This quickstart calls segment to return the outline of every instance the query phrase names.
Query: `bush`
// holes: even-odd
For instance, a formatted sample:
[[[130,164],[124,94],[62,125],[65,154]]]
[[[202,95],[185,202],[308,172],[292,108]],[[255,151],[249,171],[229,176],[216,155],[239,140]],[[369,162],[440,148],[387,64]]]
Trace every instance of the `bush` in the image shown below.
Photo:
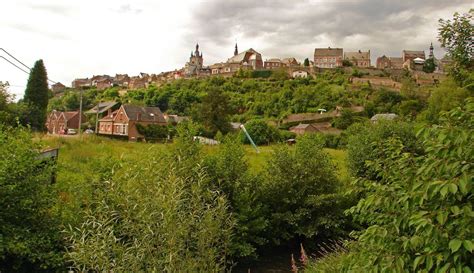
[[[191,133],[178,136],[176,147],[168,154],[164,154],[160,151],[156,152],[152,149],[142,154],[139,162],[123,162],[119,165],[112,166],[108,176],[102,178],[95,183],[96,192],[92,201],[86,209],[86,218],[80,226],[65,230],[69,241],[68,257],[78,271],[137,272],[147,271],[188,272],[223,272],[229,265],[226,259],[228,255],[234,223],[228,210],[228,204],[225,197],[218,192],[209,189],[210,182],[200,164],[197,146],[190,137]]]
[[[154,141],[166,139],[169,137],[172,137],[173,132],[171,127],[167,125],[160,125],[152,124],[148,125],[136,124],[136,126],[138,133],[144,136],[146,141]]]
[[[59,219],[51,210],[57,200],[54,188],[51,184],[55,168],[52,164],[37,159],[41,147],[37,143],[33,142],[31,134],[24,128],[9,128],[0,124],[0,233],[0,272],[40,272],[46,270],[59,270],[63,265],[63,246],[61,242]]]
[[[204,165],[212,183],[212,188],[223,193],[228,198],[231,211],[236,223],[234,234],[230,248],[231,255],[235,258],[240,259],[253,259],[257,258],[257,248],[267,243],[265,236],[265,232],[268,226],[268,221],[266,215],[266,206],[263,202],[262,197],[262,182],[259,176],[251,173],[248,168],[248,164],[245,157],[245,152],[242,145],[235,136],[226,135],[222,140],[217,152],[207,157]]]
[[[270,208],[270,230],[267,235],[277,244],[296,238],[307,238],[340,236],[345,233],[346,221],[343,211],[351,205],[346,198],[339,194],[339,182],[336,175],[335,167],[332,163],[328,154],[323,151],[320,139],[315,135],[310,135],[299,138],[295,146],[291,147],[283,145],[277,147],[269,161],[266,171],[266,193],[265,198]]]
[[[356,236],[357,240],[356,247],[349,252],[347,261],[339,271],[344,272],[368,272],[393,270],[395,272],[471,272],[474,265],[472,257],[474,232],[472,228],[474,217],[472,210],[473,191],[472,185],[474,154],[472,153],[474,114],[474,100],[470,99],[463,106],[441,115],[441,125],[423,129],[418,132],[425,153],[421,155],[414,153],[407,153],[404,145],[398,138],[392,137],[379,147],[387,156],[373,159],[370,165],[376,169],[381,180],[376,183],[369,179],[360,179],[354,184],[367,190],[368,195],[349,211],[355,219],[369,226],[366,230]]]
[[[404,145],[404,151],[416,152],[419,144],[416,139],[414,129],[412,125],[404,122],[392,121],[379,121],[378,123],[374,124],[368,122],[362,123],[357,123],[348,128],[348,130],[344,133],[347,137],[348,167],[352,174],[357,177],[366,177],[374,179],[377,175],[377,172],[372,168],[366,165],[366,161],[373,160],[384,156],[377,148],[382,145],[391,137],[398,137]]]
[[[256,145],[260,145],[264,144],[267,145],[273,142],[280,141],[281,137],[278,130],[274,127],[268,124],[265,120],[258,119],[256,120],[252,120],[246,123],[245,127],[251,138],[252,138]],[[243,143],[249,144],[250,142],[244,133],[242,131],[241,136]]]

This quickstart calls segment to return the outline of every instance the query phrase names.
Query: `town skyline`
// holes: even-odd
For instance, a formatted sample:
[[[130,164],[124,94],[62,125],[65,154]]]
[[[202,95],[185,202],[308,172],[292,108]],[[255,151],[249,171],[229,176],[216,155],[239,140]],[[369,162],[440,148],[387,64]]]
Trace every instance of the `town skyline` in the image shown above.
[[[121,74],[158,73],[182,68],[195,44],[199,43],[206,67],[231,58],[236,40],[241,50],[253,48],[262,54],[264,59],[294,57],[301,62],[306,58],[312,59],[315,47],[340,47],[347,51],[371,50],[372,66],[379,55],[400,56],[403,49],[427,51],[432,41],[436,58],[441,58],[444,54],[437,41],[436,28],[439,18],[449,18],[450,13],[467,11],[471,5],[468,1],[436,1],[411,3],[404,1],[396,5],[383,1],[346,1],[342,2],[316,1],[302,1],[292,5],[285,2],[262,2],[254,6],[248,1],[214,1],[182,3],[139,1],[132,4],[121,2],[107,2],[94,4],[101,11],[84,9],[93,1],[78,2],[65,5],[59,1],[51,0],[39,4],[31,1],[20,1],[14,4],[6,4],[6,16],[0,20],[0,26],[4,27],[8,39],[0,46],[31,67],[36,59],[43,59],[50,79],[68,85],[75,78],[106,74]],[[28,75],[5,62],[0,63],[0,80],[11,82],[10,90],[18,98],[22,98]],[[27,23],[15,17],[19,13],[46,18],[41,22]],[[328,22],[324,17],[336,11],[341,13]],[[373,18],[368,22],[373,24],[372,28],[365,22],[358,21],[365,16]],[[273,11],[274,18],[263,11]],[[347,27],[358,23],[358,28]]]

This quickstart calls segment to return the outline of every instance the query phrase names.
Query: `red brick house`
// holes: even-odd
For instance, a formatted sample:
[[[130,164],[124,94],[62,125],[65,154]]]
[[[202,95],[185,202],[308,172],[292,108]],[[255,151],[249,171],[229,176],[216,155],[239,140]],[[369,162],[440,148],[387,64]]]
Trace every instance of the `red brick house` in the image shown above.
[[[145,126],[153,124],[156,125],[167,125],[167,122],[161,110],[157,107],[146,107],[124,104],[117,110],[99,120],[99,134],[119,136],[126,137],[130,140],[137,140],[143,138],[143,136],[139,134],[135,124],[140,124]]]
[[[51,89],[53,93],[56,93],[61,92],[65,90],[66,86],[59,82],[56,83],[52,85],[51,84]]]
[[[264,68],[267,69],[276,69],[282,67],[283,65],[281,60],[277,58],[271,58],[273,59],[269,59],[264,62]]]
[[[417,58],[422,58],[420,59],[426,60],[425,53],[424,51],[417,51],[407,50],[403,50],[402,53],[403,63],[407,62],[408,60],[412,61]]]
[[[333,48],[329,47],[327,48],[316,48],[314,54],[314,66],[318,67],[319,68],[333,68],[340,67],[342,66],[343,56],[343,49],[341,48]]]
[[[348,52],[344,53],[344,59],[349,61],[353,63],[354,66],[362,68],[366,68],[370,67],[371,63],[370,55],[370,51],[369,49],[366,53],[360,50],[356,52]]]
[[[67,131],[67,129],[79,129],[79,111],[73,111],[65,112],[57,111],[53,111],[47,116],[46,126],[48,133],[53,134],[65,134]],[[82,115],[82,121],[86,121],[86,116]]]

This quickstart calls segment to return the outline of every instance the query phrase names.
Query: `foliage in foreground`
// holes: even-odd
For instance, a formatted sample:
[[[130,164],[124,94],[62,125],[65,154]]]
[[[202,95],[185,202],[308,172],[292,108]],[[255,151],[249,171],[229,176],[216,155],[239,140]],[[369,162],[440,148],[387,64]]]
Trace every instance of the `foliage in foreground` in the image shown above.
[[[308,238],[341,236],[347,228],[343,211],[350,206],[350,200],[340,193],[340,182],[336,176],[335,167],[330,160],[328,155],[322,150],[322,143],[317,137],[309,135],[299,138],[294,149],[282,145],[275,149],[274,154],[268,163],[266,174],[266,201],[270,209],[269,213],[270,221],[270,237],[276,244],[295,238]]]
[[[78,227],[71,227],[66,231],[70,244],[67,255],[76,269],[83,270],[129,272],[152,271],[181,272],[221,272],[228,266],[227,259],[231,233],[234,224],[228,210],[228,204],[225,197],[218,192],[209,190],[209,182],[200,166],[189,169],[190,165],[186,158],[193,158],[188,153],[195,153],[194,144],[190,143],[173,152],[177,160],[171,160],[171,156],[161,156],[152,151],[144,154],[141,161],[112,166],[108,174],[95,184],[97,189],[94,193],[94,198],[86,210],[85,221]]]
[[[474,265],[472,257],[474,248],[474,232],[472,228],[474,221],[474,213],[472,209],[473,191],[473,168],[474,156],[472,152],[474,115],[474,100],[468,98],[464,105],[442,114],[440,125],[420,130],[418,134],[423,143],[425,154],[417,155],[404,151],[404,145],[396,138],[391,138],[387,144],[381,147],[388,156],[368,163],[374,168],[378,170],[381,180],[377,182],[364,178],[357,181],[356,186],[365,188],[368,192],[365,198],[349,210],[356,220],[368,225],[367,229],[360,233],[354,233],[357,241],[351,245],[349,252],[340,256],[333,264],[337,264],[339,272],[472,272]],[[324,262],[319,262],[320,267],[324,270]],[[313,267],[318,268],[318,263]]]
[[[0,233],[0,271],[11,272],[40,272],[44,270],[50,270],[60,267],[62,263],[62,248],[59,224],[51,209],[55,201],[55,193],[51,184],[51,179],[54,169],[53,165],[38,160],[38,153],[40,146],[32,142],[30,133],[25,128],[10,128],[0,125]]]

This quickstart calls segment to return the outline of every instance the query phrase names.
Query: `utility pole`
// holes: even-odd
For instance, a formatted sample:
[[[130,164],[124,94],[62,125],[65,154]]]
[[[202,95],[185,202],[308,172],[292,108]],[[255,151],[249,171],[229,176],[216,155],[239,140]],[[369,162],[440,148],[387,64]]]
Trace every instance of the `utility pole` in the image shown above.
[[[79,136],[81,136],[81,132],[82,116],[82,108],[83,94],[83,90],[81,87],[80,94],[80,104],[79,115],[79,119],[78,132]]]
[[[99,113],[101,101],[100,99],[98,105],[97,103],[96,116],[95,127],[95,131],[96,135],[97,135],[99,131],[98,126],[99,117]]]

